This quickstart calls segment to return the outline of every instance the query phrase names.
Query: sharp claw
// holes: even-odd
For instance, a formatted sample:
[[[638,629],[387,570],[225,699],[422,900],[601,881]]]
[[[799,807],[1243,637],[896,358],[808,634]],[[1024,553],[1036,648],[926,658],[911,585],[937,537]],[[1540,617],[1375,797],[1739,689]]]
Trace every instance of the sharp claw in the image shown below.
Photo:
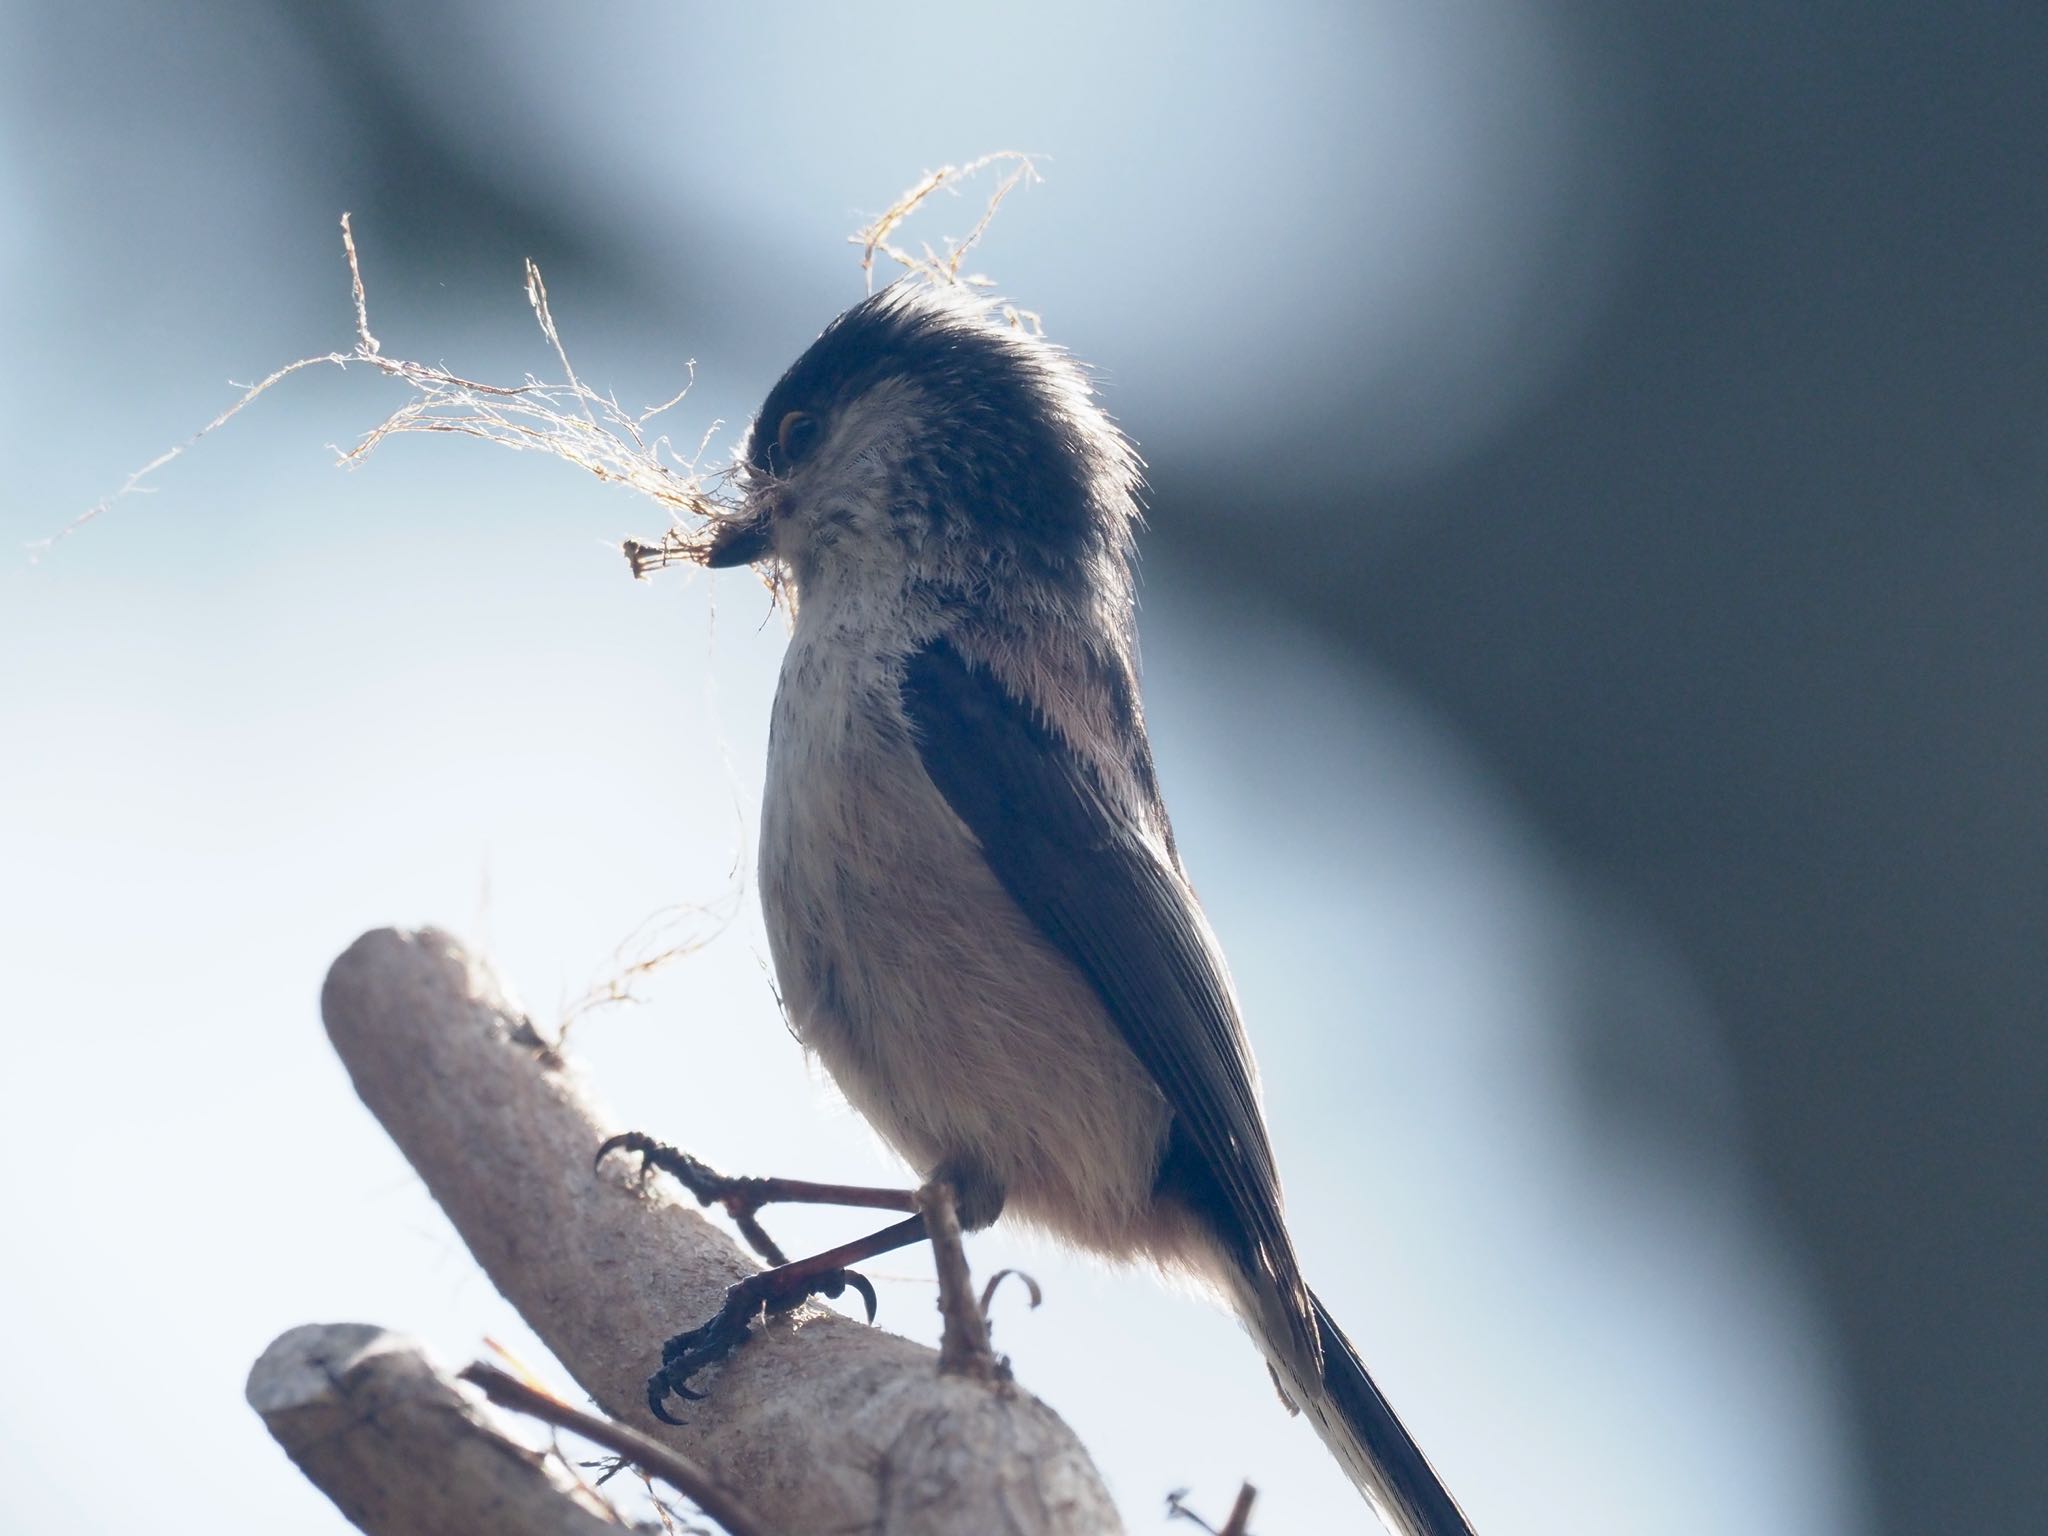
[[[701,1401],[706,1394],[692,1389],[687,1383],[693,1374],[726,1358],[750,1335],[750,1324],[762,1304],[757,1294],[744,1284],[732,1287],[719,1313],[702,1326],[666,1340],[661,1349],[662,1367],[647,1381],[649,1410],[664,1423],[682,1423],[668,1414],[664,1403],[671,1396],[690,1401]]]
[[[674,1426],[679,1426],[684,1422],[672,1416],[665,1407],[665,1401],[669,1393],[665,1372],[658,1372],[647,1381],[646,1400],[651,1415],[661,1422]]]
[[[863,1276],[855,1271],[850,1270],[842,1272],[843,1283],[855,1290],[862,1298],[866,1314],[866,1320],[871,1326],[875,1321],[878,1311],[878,1299],[872,1284]]]
[[[661,1422],[675,1426],[685,1422],[669,1414],[666,1404],[670,1397],[699,1402],[707,1394],[691,1389],[688,1379],[702,1369],[726,1358],[750,1335],[750,1326],[764,1305],[778,1313],[800,1304],[808,1295],[840,1296],[848,1287],[857,1292],[864,1303],[867,1321],[872,1325],[878,1313],[878,1298],[871,1282],[854,1270],[842,1270],[815,1277],[807,1290],[794,1291],[786,1297],[763,1294],[759,1286],[744,1282],[731,1288],[718,1314],[697,1328],[670,1338],[661,1347],[662,1366],[647,1382],[647,1402],[651,1415]]]
[[[614,1151],[628,1149],[645,1154],[648,1139],[641,1132],[624,1132],[607,1138],[598,1148],[593,1161],[593,1171],[601,1164],[606,1156]]]
[[[701,1401],[707,1395],[688,1386],[688,1376],[701,1365],[711,1363],[705,1359],[694,1361],[685,1360],[686,1350],[679,1350],[672,1356],[665,1345],[663,1367],[650,1377],[647,1384],[647,1400],[650,1411],[658,1420],[671,1425],[679,1425],[685,1422],[671,1415],[666,1408],[666,1400],[672,1396],[687,1401]]]

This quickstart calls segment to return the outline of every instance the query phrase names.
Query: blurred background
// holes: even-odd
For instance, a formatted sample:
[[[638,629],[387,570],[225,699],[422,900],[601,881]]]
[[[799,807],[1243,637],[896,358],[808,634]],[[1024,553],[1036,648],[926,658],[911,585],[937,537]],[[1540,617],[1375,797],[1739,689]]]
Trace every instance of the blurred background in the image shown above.
[[[503,381],[554,368],[520,295],[520,259],[539,260],[579,372],[633,406],[699,380],[669,421],[685,445],[721,417],[720,458],[781,368],[863,288],[847,237],[928,168],[1006,147],[1043,157],[973,261],[1086,360],[1152,466],[1144,628],[1153,733],[1182,845],[1244,993],[1307,1269],[1483,1531],[1849,1534],[2035,1530],[2047,1501],[2047,951],[2048,11],[1986,4],[1632,6],[1595,0],[967,9],[219,0],[202,7],[11,0],[0,55],[0,335],[11,545],[51,535],[275,365],[352,340],[336,216],[350,208],[385,349]],[[42,557],[0,562],[0,967],[10,1028],[0,1110],[9,1260],[0,1270],[0,1530],[342,1530],[240,1401],[246,1367],[288,1325],[359,1318],[413,1331],[458,1362],[488,1333],[541,1360],[349,1090],[316,1018],[324,966],[364,927],[435,920],[486,946],[540,1016],[570,1006],[650,914],[683,905],[708,946],[573,1034],[616,1115],[735,1170],[863,1180],[900,1177],[779,1026],[747,880],[781,621],[747,573],[629,580],[616,541],[660,532],[660,512],[553,463],[447,438],[393,440],[353,474],[331,460],[404,397],[364,370],[304,373]],[[1364,1528],[1363,1508],[1227,1322],[1197,1302],[997,1229],[970,1256],[1037,1274],[1048,1304],[997,1303],[997,1344],[1096,1450],[1135,1531],[1161,1530],[1172,1488],[1218,1519],[1249,1476],[1267,1534]],[[930,1333],[930,1272],[913,1256],[881,1266],[885,1325]],[[932,207],[911,235],[964,234],[987,185]],[[785,1219],[787,1245],[853,1236],[858,1215]]]

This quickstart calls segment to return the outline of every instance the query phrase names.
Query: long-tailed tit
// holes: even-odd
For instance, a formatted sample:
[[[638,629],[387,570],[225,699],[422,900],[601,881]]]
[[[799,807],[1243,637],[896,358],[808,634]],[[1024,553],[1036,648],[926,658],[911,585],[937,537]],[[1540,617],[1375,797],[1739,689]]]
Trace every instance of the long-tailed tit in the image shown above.
[[[709,564],[776,563],[795,593],[795,623],[774,706],[758,868],[772,958],[792,1026],[858,1110],[921,1175],[949,1182],[968,1231],[1009,1214],[1086,1250],[1194,1275],[1232,1306],[1264,1353],[1276,1381],[1391,1525],[1412,1536],[1467,1532],[1459,1510],[1298,1268],[1238,1004],[1222,956],[1177,856],[1142,718],[1135,661],[1133,567],[1140,462],[1071,359],[974,296],[904,279],[837,318],[769,393],[746,448],[744,509],[715,530]],[[730,1343],[731,1327],[675,1341],[655,1401]],[[878,1237],[893,1246],[923,1235],[915,1216]]]

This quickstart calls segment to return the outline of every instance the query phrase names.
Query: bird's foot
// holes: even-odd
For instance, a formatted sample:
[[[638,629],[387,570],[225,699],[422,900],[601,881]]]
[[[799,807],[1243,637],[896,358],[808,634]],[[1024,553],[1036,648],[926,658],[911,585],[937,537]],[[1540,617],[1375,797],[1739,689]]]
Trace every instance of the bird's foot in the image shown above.
[[[603,1142],[595,1155],[598,1163],[615,1150],[639,1155],[644,1166],[669,1173],[703,1205],[749,1199],[762,1181],[723,1175],[691,1154],[635,1130],[615,1135]],[[751,1202],[757,1207],[760,1201],[755,1199]]]
[[[761,1206],[777,1198],[777,1187],[788,1181],[730,1176],[719,1172],[691,1154],[639,1132],[626,1132],[608,1138],[598,1149],[595,1161],[600,1164],[610,1152],[621,1151],[640,1156],[643,1167],[668,1172],[705,1208],[721,1204],[751,1247],[772,1267],[787,1264],[787,1256],[762,1227],[757,1216]]]
[[[723,1360],[744,1342],[764,1310],[772,1315],[790,1311],[815,1295],[834,1300],[851,1288],[863,1299],[868,1323],[874,1322],[878,1303],[872,1284],[855,1270],[836,1268],[807,1273],[801,1263],[752,1275],[729,1288],[718,1312],[708,1322],[670,1339],[662,1347],[662,1365],[647,1381],[647,1402],[653,1417],[667,1424],[683,1423],[666,1410],[669,1396],[700,1401],[706,1394],[689,1386],[690,1379],[703,1369]]]

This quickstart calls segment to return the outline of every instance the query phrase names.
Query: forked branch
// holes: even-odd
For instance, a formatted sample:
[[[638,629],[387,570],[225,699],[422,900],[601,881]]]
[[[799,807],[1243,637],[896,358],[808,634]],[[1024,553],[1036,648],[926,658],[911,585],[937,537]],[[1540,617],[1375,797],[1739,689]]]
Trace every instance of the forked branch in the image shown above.
[[[1052,1411],[1016,1388],[940,1371],[933,1351],[812,1305],[767,1323],[705,1381],[710,1393],[675,1430],[653,1424],[645,1409],[645,1381],[664,1337],[715,1312],[727,1287],[756,1266],[667,1180],[639,1180],[623,1157],[593,1167],[593,1153],[616,1127],[588,1101],[573,1062],[500,992],[485,968],[441,932],[365,934],[332,968],[321,1000],[330,1036],[361,1096],[420,1174],[484,1269],[600,1409],[683,1454],[743,1499],[768,1530],[865,1530],[892,1536],[1018,1531],[1074,1536],[1122,1529],[1089,1456]]]

